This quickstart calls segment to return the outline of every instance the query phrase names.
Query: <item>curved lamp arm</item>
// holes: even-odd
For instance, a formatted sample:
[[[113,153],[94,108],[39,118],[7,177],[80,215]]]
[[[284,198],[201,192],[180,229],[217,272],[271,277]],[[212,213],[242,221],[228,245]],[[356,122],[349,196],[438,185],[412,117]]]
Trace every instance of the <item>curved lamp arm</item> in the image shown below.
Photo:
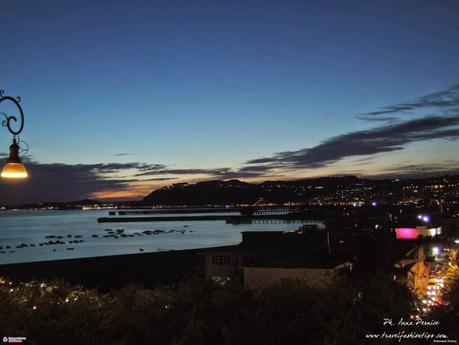
[[[11,134],[15,137],[21,133],[24,127],[24,115],[21,105],[20,107],[20,102],[21,98],[19,97],[14,98],[10,96],[4,96],[4,90],[0,90],[0,103],[5,102],[10,102],[14,104],[19,111],[19,115],[20,115],[18,127],[17,129],[13,128],[12,124],[18,122],[18,118],[12,115],[8,115],[4,112],[0,112],[0,115],[4,115],[4,119],[2,122],[2,126],[7,128]]]

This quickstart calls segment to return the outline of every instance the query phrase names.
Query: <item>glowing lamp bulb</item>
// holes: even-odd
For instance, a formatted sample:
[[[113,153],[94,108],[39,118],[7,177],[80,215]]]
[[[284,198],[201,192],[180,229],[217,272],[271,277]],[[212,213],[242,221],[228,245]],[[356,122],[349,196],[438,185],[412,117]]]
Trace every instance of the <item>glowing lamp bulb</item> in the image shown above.
[[[3,178],[20,179],[27,178],[28,176],[27,170],[19,157],[19,146],[16,141],[16,139],[13,139],[13,143],[10,147],[10,154],[9,158],[3,168],[0,176]]]
[[[7,163],[3,168],[1,173],[1,177],[4,178],[27,178],[28,176],[27,170],[26,170],[25,166],[21,163]]]

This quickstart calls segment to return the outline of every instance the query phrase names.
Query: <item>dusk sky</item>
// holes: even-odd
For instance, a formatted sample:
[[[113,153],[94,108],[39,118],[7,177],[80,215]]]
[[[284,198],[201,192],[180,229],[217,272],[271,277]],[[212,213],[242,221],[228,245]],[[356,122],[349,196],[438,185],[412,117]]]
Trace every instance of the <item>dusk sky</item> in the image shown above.
[[[141,198],[155,188],[177,182],[237,178],[248,181],[301,178],[315,176],[352,174],[373,177],[459,173],[459,1],[453,1],[152,1],[26,1],[0,0],[0,87],[10,96],[21,96],[26,118],[25,130],[20,137],[31,146],[26,161],[31,177],[27,181],[11,185],[0,181],[0,203],[74,200],[84,198],[130,199]],[[4,157],[11,142],[10,134],[3,128],[0,132],[0,158]]]

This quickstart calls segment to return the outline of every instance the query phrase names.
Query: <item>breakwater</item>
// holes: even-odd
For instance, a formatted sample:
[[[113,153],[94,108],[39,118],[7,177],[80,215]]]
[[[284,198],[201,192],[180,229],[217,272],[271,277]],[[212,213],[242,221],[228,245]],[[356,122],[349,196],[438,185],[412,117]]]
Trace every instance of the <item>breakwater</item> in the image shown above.
[[[296,222],[300,223],[313,222],[323,222],[320,220],[312,219],[306,215],[300,214],[261,214],[259,215],[249,215],[245,216],[237,215],[210,215],[188,216],[133,216],[125,217],[121,216],[105,217],[97,218],[99,223],[108,223],[143,222],[162,222],[179,221],[183,222],[200,221],[224,221],[228,223],[235,224],[260,223],[267,222]]]

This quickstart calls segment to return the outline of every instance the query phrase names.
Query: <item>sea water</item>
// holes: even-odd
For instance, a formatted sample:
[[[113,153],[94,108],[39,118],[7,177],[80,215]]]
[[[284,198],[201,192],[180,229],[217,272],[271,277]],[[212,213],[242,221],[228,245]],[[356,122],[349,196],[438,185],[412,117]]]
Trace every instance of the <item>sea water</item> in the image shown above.
[[[98,223],[97,218],[108,216],[108,210],[77,210],[59,211],[55,210],[35,211],[17,211],[0,211],[0,259],[0,264],[39,261],[138,253],[200,248],[237,244],[241,242],[241,231],[287,231],[296,230],[302,224],[296,223],[280,223],[228,224],[223,221],[187,221],[153,222]],[[124,229],[124,234],[133,236],[115,238],[111,237],[101,237],[107,234],[106,229]],[[141,233],[146,230],[164,230],[157,234],[145,235],[133,235],[137,232]],[[43,245],[43,243],[60,240],[66,244]],[[164,216],[181,216],[175,212],[174,214],[160,214]],[[62,236],[62,238],[46,238],[46,236]],[[75,240],[84,241],[77,243],[68,243]],[[28,247],[16,248],[24,243]]]

